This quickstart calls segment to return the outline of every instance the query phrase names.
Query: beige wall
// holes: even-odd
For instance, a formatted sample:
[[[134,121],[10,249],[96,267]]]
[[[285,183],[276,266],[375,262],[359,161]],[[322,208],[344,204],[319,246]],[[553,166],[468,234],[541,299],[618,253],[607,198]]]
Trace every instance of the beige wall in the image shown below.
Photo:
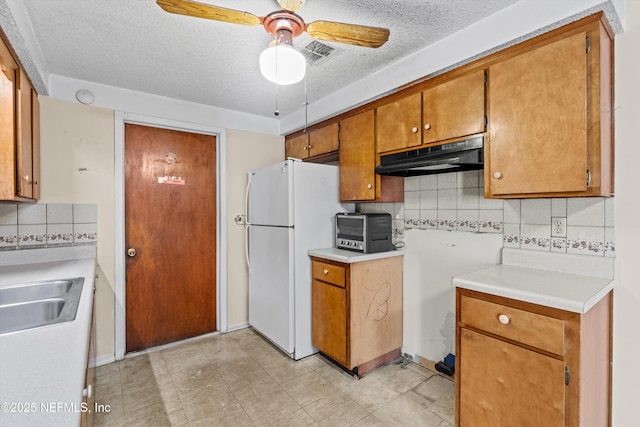
[[[640,1],[626,1],[625,32],[616,37],[615,112],[616,164],[615,226],[616,242],[616,262],[614,299],[613,418],[613,426],[633,426],[640,425],[640,417],[638,413],[638,384],[640,384],[640,370],[637,357],[640,353],[640,338],[638,332],[640,321],[640,250],[640,194],[638,174],[638,161],[640,157],[640,144],[638,140],[638,118],[640,118],[640,84],[638,80],[640,73]]]
[[[89,203],[98,205],[98,262],[103,273],[99,269],[96,284],[96,299],[97,349],[98,356],[114,354],[114,204],[114,113],[110,110],[57,100],[49,97],[40,97],[41,109],[41,203]]]
[[[98,262],[103,272],[96,282],[96,309],[98,357],[107,358],[115,353],[115,262],[114,255],[115,235],[114,114],[112,110],[88,106],[41,96],[41,147],[42,203],[90,203],[98,205]],[[252,169],[284,159],[284,137],[229,130],[226,135],[227,156],[228,210],[228,249],[228,274],[227,323],[230,328],[244,326],[248,322],[247,303],[247,272],[244,259],[244,228],[233,224],[235,214],[244,213],[244,196],[247,172]]]
[[[284,160],[284,137],[264,135],[249,132],[228,130],[227,135],[227,209],[228,257],[227,261],[228,271],[228,328],[232,329],[244,326],[248,321],[248,274],[245,259],[245,232],[244,227],[234,224],[233,220],[236,214],[245,213],[245,193],[247,182],[247,171]]]

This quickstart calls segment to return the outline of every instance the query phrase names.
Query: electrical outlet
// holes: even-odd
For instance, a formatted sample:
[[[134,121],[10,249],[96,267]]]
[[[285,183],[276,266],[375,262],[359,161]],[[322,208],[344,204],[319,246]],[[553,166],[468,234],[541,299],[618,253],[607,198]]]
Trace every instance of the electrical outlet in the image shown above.
[[[552,217],[551,222],[551,237],[557,237],[566,238],[566,217]]]
[[[236,214],[234,218],[234,222],[236,225],[240,225],[242,226],[246,225],[245,218],[245,214]]]

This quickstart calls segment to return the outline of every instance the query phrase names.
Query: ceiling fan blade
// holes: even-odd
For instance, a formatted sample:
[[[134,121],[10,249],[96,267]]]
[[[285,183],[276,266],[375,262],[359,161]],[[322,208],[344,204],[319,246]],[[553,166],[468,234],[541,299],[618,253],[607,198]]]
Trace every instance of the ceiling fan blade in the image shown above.
[[[282,9],[292,12],[296,12],[298,10],[304,5],[305,1],[306,0],[277,0],[278,3]]]
[[[167,12],[177,14],[220,21],[230,23],[247,25],[251,26],[261,24],[260,18],[250,13],[215,6],[196,2],[188,0],[157,0],[158,5]]]
[[[343,43],[372,48],[377,48],[383,45],[388,39],[390,32],[388,29],[384,28],[365,26],[327,21],[315,21],[307,26],[306,31],[311,37],[321,40]]]

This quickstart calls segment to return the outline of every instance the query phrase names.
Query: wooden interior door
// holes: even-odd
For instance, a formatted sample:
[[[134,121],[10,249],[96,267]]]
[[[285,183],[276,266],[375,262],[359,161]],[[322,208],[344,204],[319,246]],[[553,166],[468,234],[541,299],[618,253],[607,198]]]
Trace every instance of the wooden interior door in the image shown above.
[[[216,330],[216,137],[212,136],[130,124],[125,124],[125,228],[127,253],[126,270],[126,351],[133,351],[207,333]]]

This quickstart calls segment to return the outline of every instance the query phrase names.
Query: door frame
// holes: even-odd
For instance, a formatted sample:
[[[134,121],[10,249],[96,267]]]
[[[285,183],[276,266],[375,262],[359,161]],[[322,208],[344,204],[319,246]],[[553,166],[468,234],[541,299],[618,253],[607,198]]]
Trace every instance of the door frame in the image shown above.
[[[115,118],[115,246],[115,360],[123,360],[126,350],[126,277],[125,254],[126,249],[125,240],[124,165],[125,123],[127,123],[216,136],[216,280],[216,324],[218,332],[227,332],[227,254],[225,249],[227,245],[227,203],[226,180],[226,129],[195,123],[116,111]]]

